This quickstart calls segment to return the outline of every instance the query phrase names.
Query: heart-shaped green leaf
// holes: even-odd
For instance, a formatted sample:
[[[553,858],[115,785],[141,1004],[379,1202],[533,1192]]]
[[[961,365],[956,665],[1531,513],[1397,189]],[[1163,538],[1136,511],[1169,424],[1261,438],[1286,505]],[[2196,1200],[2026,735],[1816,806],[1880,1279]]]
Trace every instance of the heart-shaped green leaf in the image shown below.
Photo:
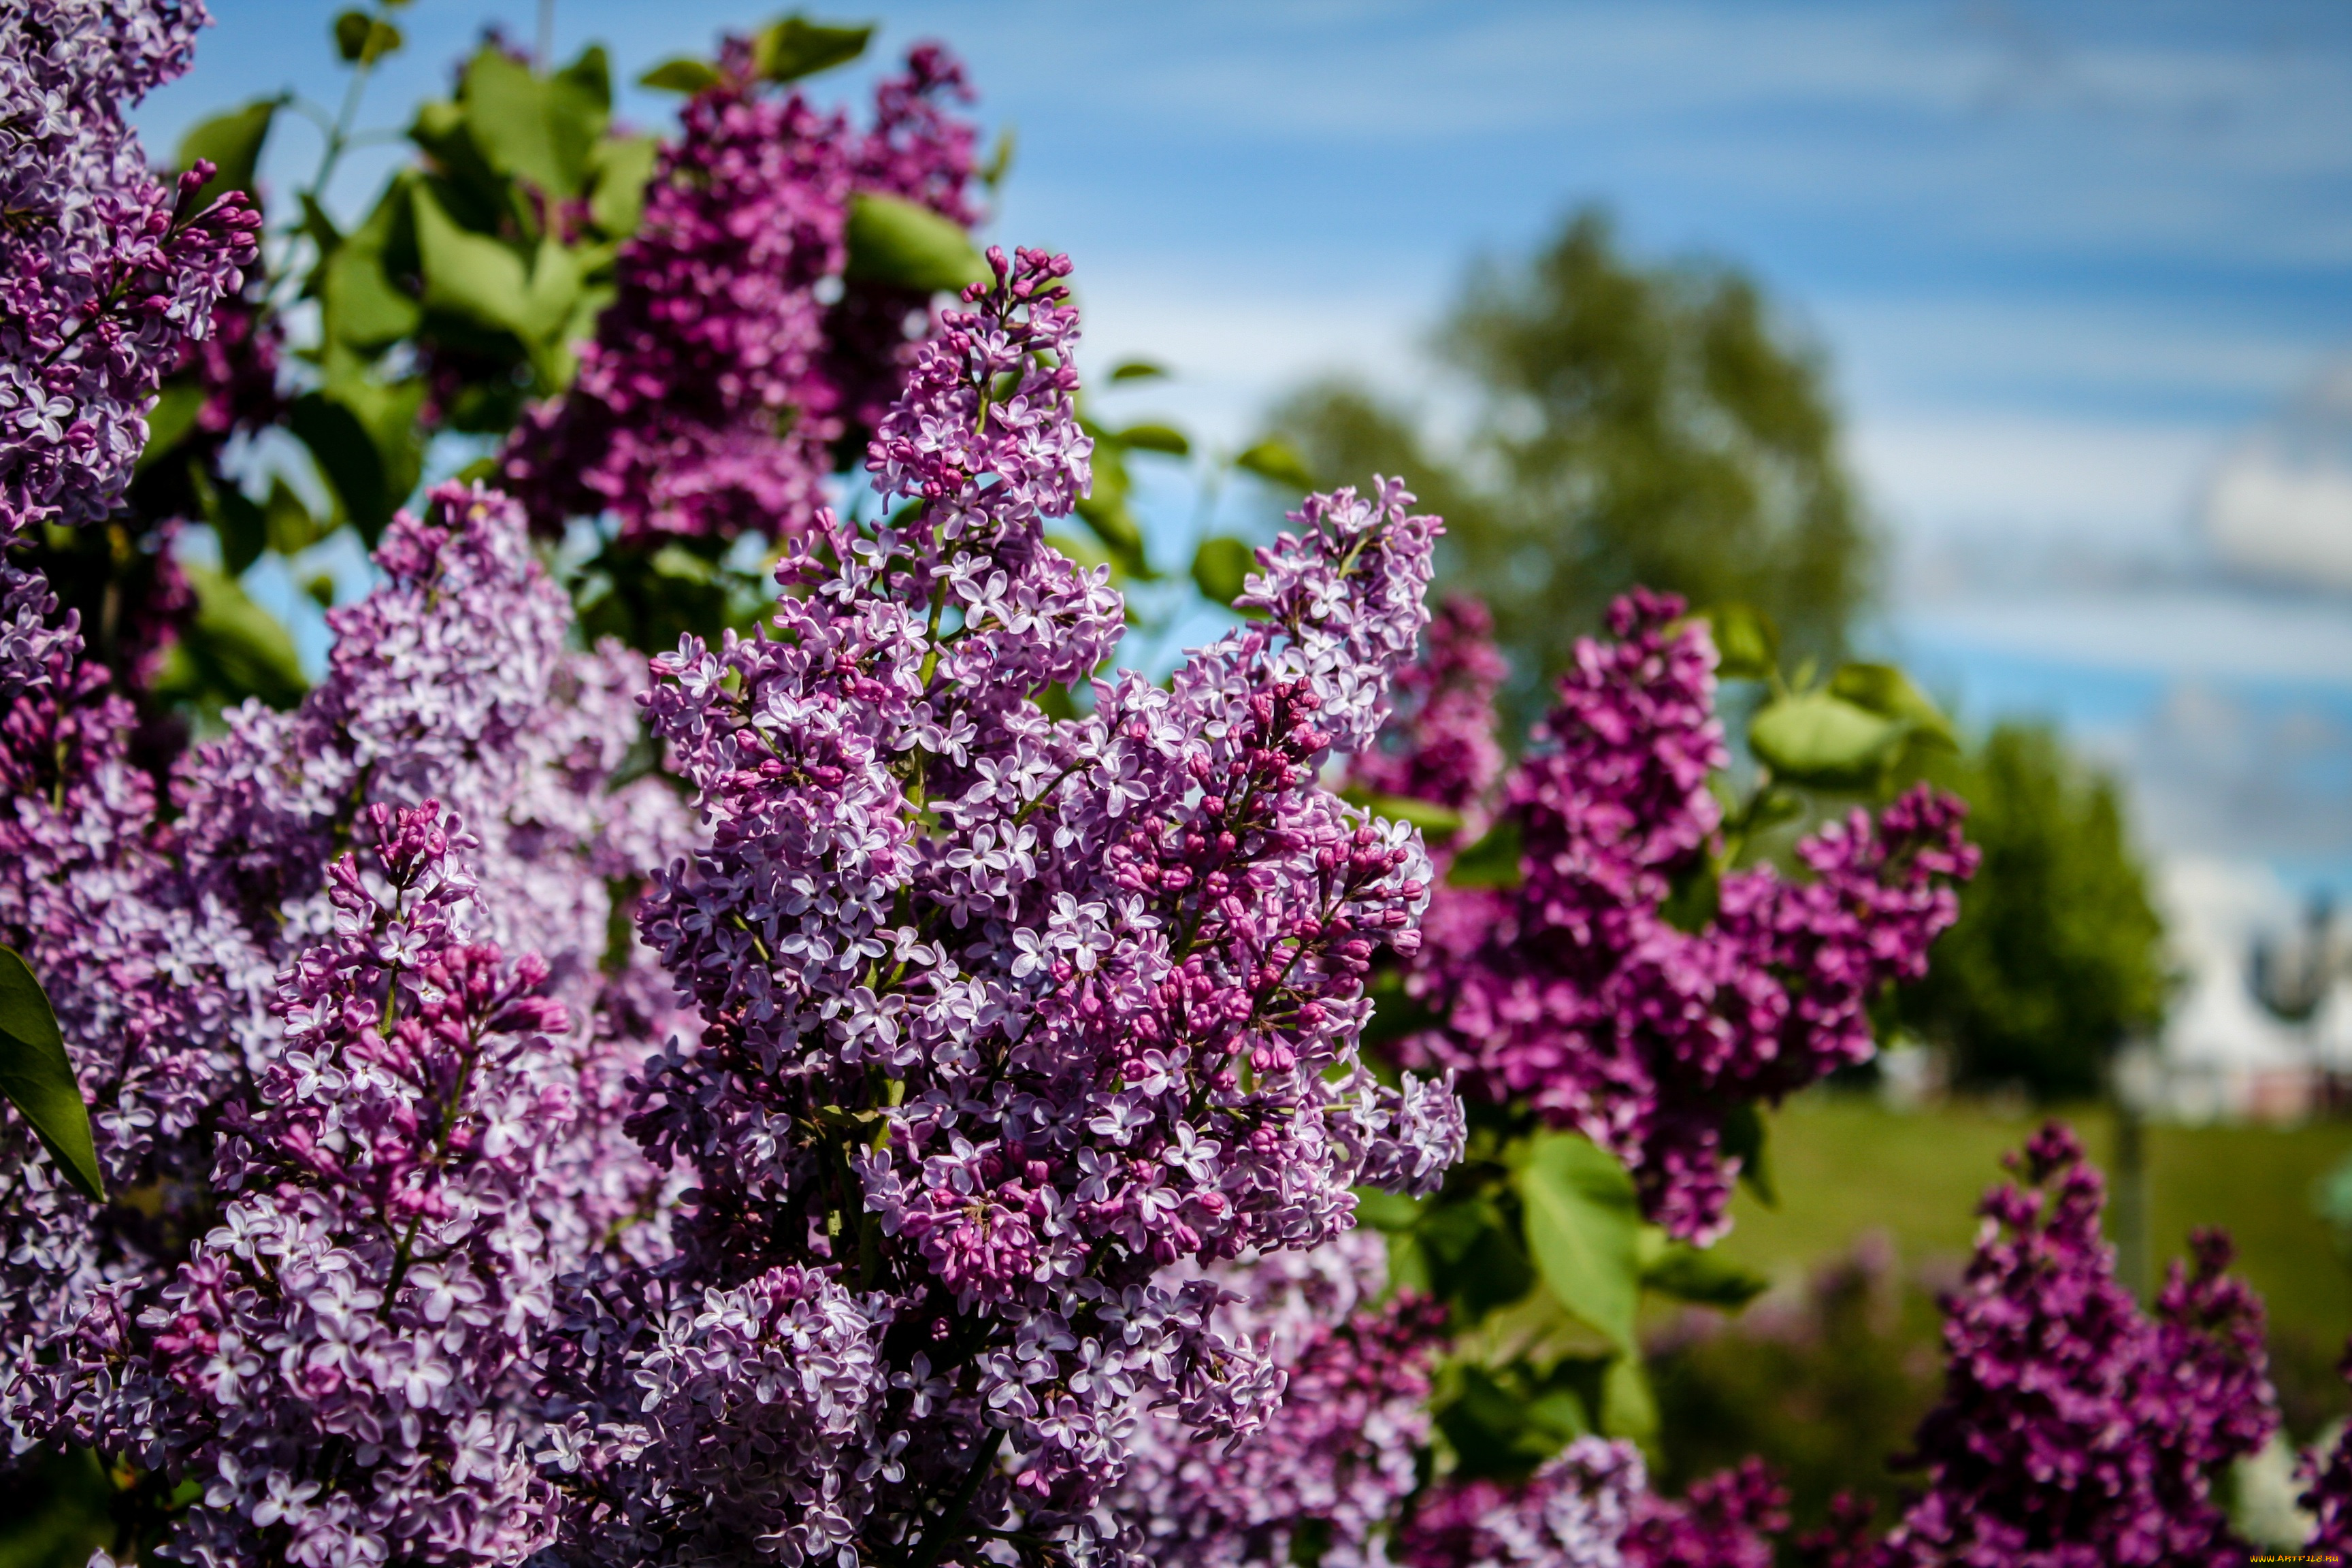
[[[11,949],[0,946],[0,1093],[23,1115],[68,1181],[93,1201],[105,1202],[103,1180],[93,1144],[89,1111],[64,1047],[61,1032],[45,993],[23,959]]]
[[[847,258],[844,275],[853,281],[872,281],[927,291],[955,290],[991,277],[989,268],[961,226],[917,203],[868,191],[852,195],[845,232]]]

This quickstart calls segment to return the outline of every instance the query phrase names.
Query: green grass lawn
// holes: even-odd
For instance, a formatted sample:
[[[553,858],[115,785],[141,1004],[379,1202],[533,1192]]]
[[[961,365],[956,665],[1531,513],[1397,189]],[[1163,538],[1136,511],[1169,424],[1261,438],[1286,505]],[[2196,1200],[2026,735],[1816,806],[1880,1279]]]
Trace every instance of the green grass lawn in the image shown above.
[[[1780,1278],[1843,1250],[1866,1230],[1880,1229],[1892,1236],[1908,1265],[1967,1256],[1977,1224],[1974,1206],[1984,1189],[2002,1177],[2000,1154],[2019,1145],[2042,1118],[1961,1105],[1915,1113],[1891,1111],[1860,1097],[1808,1096],[1792,1102],[1772,1119],[1768,1157],[1780,1196],[1778,1210],[1767,1209],[1744,1186],[1734,1205],[1736,1228],[1722,1245],[1729,1257]],[[2334,1352],[2352,1331],[2352,1275],[2310,1205],[2313,1182],[2352,1150],[2352,1123],[2330,1122],[2298,1128],[2151,1126],[2147,1140],[2156,1258],[2180,1256],[2190,1226],[2217,1226],[2228,1230],[2240,1247],[2240,1269],[2269,1303],[2274,1336]],[[2112,1160],[2115,1131],[2103,1107],[2067,1112],[2095,1162]]]

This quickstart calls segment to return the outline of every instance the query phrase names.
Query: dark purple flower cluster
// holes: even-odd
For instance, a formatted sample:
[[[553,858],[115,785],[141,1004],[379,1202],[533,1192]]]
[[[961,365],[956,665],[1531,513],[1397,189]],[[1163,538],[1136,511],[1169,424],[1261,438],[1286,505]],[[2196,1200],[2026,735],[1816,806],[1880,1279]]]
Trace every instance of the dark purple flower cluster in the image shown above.
[[[860,134],[840,114],[822,114],[794,90],[780,97],[760,90],[749,44],[734,38],[721,49],[722,79],[687,103],[677,140],[665,147],[648,192],[643,225],[618,257],[615,300],[603,311],[572,389],[527,415],[505,451],[505,477],[541,530],[558,530],[571,517],[613,512],[625,539],[797,532],[812,524],[846,414],[870,426],[896,395],[909,312],[922,298],[843,281],[845,225],[852,192],[867,189],[906,195],[965,224],[975,216],[965,201],[973,132],[940,109],[942,100],[966,95],[960,66],[934,45],[917,49],[905,74],[880,84],[876,129]]]
[[[2352,1427],[2347,1427],[2330,1449],[2323,1451],[2315,1447],[2303,1455],[2298,1474],[2306,1488],[2298,1500],[2302,1508],[2314,1517],[2315,1526],[2309,1546],[2312,1551],[2342,1554],[2352,1552]],[[2352,1347],[2348,1347],[2338,1371],[2352,1382]]]
[[[1394,715],[1376,748],[1350,760],[1349,784],[1376,794],[1424,800],[1454,811],[1474,812],[1486,805],[1505,765],[1494,701],[1508,670],[1494,644],[1491,615],[1478,600],[1454,595],[1443,601],[1427,627],[1425,654],[1398,676]],[[1477,821],[1465,823],[1464,842],[1475,836]]]
[[[1721,811],[1708,781],[1728,758],[1713,707],[1715,652],[1703,625],[1680,622],[1681,601],[1638,592],[1612,607],[1612,642],[1583,639],[1528,756],[1504,780],[1499,816],[1518,831],[1524,883],[1507,889],[1441,886],[1405,975],[1406,990],[1444,1023],[1399,1044],[1407,1065],[1458,1071],[1470,1090],[1581,1131],[1627,1163],[1650,1215],[1677,1236],[1705,1242],[1719,1235],[1740,1157],[1723,1146],[1726,1115],[1759,1100],[1773,1101],[1874,1052],[1866,1005],[1886,983],[1924,973],[1928,944],[1958,914],[1952,882],[1971,874],[1977,856],[1960,838],[1960,804],[1919,789],[1872,817],[1859,811],[1808,837],[1797,850],[1813,879],[1791,881],[1768,865],[1720,874],[1714,910],[1700,921],[1669,904],[1679,891],[1709,876]],[[1450,674],[1422,678],[1460,696],[1460,707],[1433,700],[1444,727],[1417,715],[1406,741],[1433,747],[1439,760],[1421,764],[1416,743],[1401,745],[1364,776],[1433,799],[1454,795],[1486,765],[1465,738],[1492,668],[1456,645],[1433,650]]]
[[[212,170],[201,165],[170,186],[153,178],[122,106],[184,70],[205,12],[196,0],[26,0],[0,15],[0,548],[37,520],[84,523],[105,516],[119,499],[146,439],[145,415],[163,374],[175,364],[184,342],[206,337],[215,302],[236,292],[257,251],[260,216],[235,192],[197,210],[194,197]]]
[[[2174,1264],[2151,1316],[2144,1316],[2114,1276],[2112,1250],[2099,1236],[2104,1185],[2070,1131],[2053,1122],[2028,1142],[2021,1163],[2026,1185],[2002,1184],[1985,1197],[1983,1228],[1963,1284],[1946,1305],[1947,1384],[1944,1399],[1921,1426],[1915,1459],[1928,1470],[1929,1487],[1875,1554],[1880,1568],[1931,1564],[1986,1568],[2089,1568],[2112,1564],[2238,1563],[2245,1553],[2211,1488],[2218,1468],[2259,1450],[2278,1423],[2265,1369],[2261,1300],[2226,1272],[2230,1243],[2212,1232],[2193,1237],[2194,1268]]]

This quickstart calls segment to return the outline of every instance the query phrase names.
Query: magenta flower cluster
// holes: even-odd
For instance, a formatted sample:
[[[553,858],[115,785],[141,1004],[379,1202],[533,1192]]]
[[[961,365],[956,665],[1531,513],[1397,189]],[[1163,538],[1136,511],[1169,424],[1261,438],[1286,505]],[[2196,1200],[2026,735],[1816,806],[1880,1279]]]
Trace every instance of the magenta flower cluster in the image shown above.
[[[1943,1400],[1921,1426],[1915,1457],[1930,1483],[1879,1551],[1878,1564],[2084,1568],[2091,1564],[2234,1564],[2245,1556],[2211,1484],[2218,1468],[2259,1450],[2278,1424],[2263,1352],[2262,1303],[2242,1282],[2226,1274],[2230,1243],[2212,1232],[2192,1237],[2193,1267],[2175,1263],[2149,1317],[2113,1277],[2113,1251],[2099,1236],[2104,1185],[2070,1131],[2053,1122],[2028,1142],[2021,1165],[2026,1185],[2004,1184],[1986,1195],[1983,1230],[1964,1282],[1946,1306],[1947,1384]]]
[[[959,66],[934,45],[916,49],[906,72],[878,85],[876,127],[863,134],[793,91],[780,96],[760,89],[749,43],[732,38],[721,48],[721,79],[686,104],[677,138],[664,144],[639,231],[619,253],[614,302],[604,310],[571,390],[526,414],[504,453],[505,479],[542,530],[559,531],[568,518],[613,513],[625,541],[798,531],[811,526],[846,416],[870,426],[896,395],[913,314],[924,298],[843,279],[845,223],[852,193],[869,189],[919,201],[960,223],[976,218],[964,195],[971,168],[972,131],[943,111],[941,101],[968,96]]]
[[[236,292],[257,251],[260,216],[235,192],[198,209],[194,198],[212,170],[202,164],[170,185],[153,177],[123,107],[187,68],[195,30],[207,20],[200,0],[25,0],[0,13],[0,96],[6,129],[0,141],[0,548],[37,521],[84,523],[102,519],[119,500],[146,438],[145,416],[161,378],[186,341],[206,337],[215,303]]]
[[[1741,1156],[1725,1148],[1725,1118],[1760,1100],[1770,1102],[1874,1051],[1866,1005],[1888,983],[1923,974],[1929,944],[1958,915],[1952,883],[1972,873],[1977,854],[1960,839],[1961,805],[1920,788],[1873,817],[1859,811],[1818,831],[1797,848],[1812,878],[1793,881],[1767,865],[1721,873],[1712,911],[1678,909],[1671,900],[1710,870],[1722,810],[1708,784],[1728,755],[1713,708],[1715,652],[1703,624],[1681,621],[1680,600],[1637,592],[1611,609],[1612,641],[1583,639],[1526,758],[1503,780],[1494,815],[1518,832],[1523,883],[1512,889],[1440,886],[1404,975],[1407,992],[1440,1021],[1398,1045],[1407,1066],[1456,1071],[1469,1091],[1582,1132],[1626,1162],[1650,1216],[1677,1236],[1704,1242],[1719,1236]],[[1496,682],[1490,652],[1475,648],[1475,622],[1456,618],[1418,681],[1433,694],[1359,777],[1377,787],[1478,809],[1475,788],[1492,773],[1491,716],[1479,716]]]

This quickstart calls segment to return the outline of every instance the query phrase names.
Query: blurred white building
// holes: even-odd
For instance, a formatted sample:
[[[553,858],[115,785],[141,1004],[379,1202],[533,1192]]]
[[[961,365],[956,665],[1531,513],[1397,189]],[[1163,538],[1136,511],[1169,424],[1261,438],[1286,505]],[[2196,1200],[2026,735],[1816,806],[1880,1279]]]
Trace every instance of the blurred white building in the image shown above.
[[[2180,856],[2161,866],[2157,896],[2168,927],[2172,960],[2181,982],[2163,1037],[2127,1063],[2123,1088],[2156,1114],[2184,1120],[2298,1120],[2339,1100],[2352,1072],[2352,937],[2341,921],[2298,904],[2274,875],[2257,863]]]

